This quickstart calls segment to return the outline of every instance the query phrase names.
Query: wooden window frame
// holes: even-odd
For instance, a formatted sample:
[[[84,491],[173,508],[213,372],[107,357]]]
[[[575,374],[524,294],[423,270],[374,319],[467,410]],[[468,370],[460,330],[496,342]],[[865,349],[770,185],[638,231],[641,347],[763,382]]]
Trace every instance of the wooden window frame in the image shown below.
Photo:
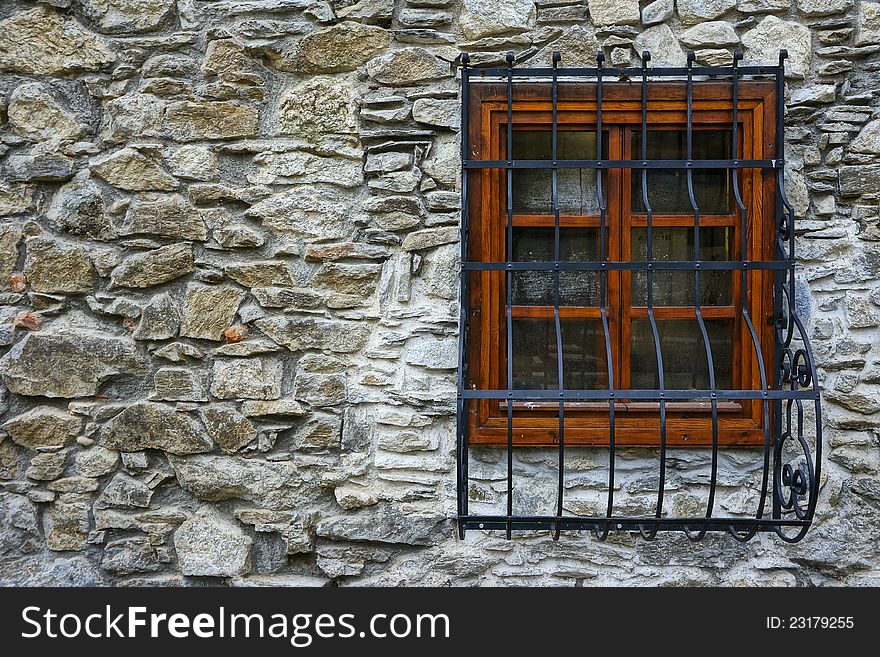
[[[506,388],[505,272],[480,271],[469,274],[469,388],[490,390]],[[468,172],[470,229],[469,261],[505,261],[506,197],[504,169],[475,169]],[[506,158],[507,88],[503,83],[471,84],[468,133],[472,160],[502,160]],[[753,160],[768,159],[775,153],[776,89],[773,82],[753,81],[740,83],[738,105],[740,158]],[[740,186],[747,213],[748,252],[742,260],[772,260],[775,193],[774,172],[760,169],[741,169]],[[608,134],[608,159],[626,159],[630,131],[641,129],[642,105],[640,84],[621,82],[603,84],[602,131]],[[628,260],[631,226],[645,225],[644,215],[634,218],[629,209],[631,169],[610,169],[606,217],[609,261]],[[764,445],[763,402],[756,400],[718,403],[718,445],[747,447]],[[704,318],[734,315],[734,360],[743,364],[731,383],[734,389],[761,390],[754,346],[737,303],[740,275],[732,271],[732,307],[702,306]],[[690,447],[712,445],[712,428],[708,402],[667,402],[666,446]],[[659,446],[660,425],[656,402],[632,402],[615,401],[615,443],[620,446]],[[513,445],[553,445],[558,443],[558,403],[513,403]],[[609,445],[608,402],[579,403],[566,403],[565,445]],[[662,127],[683,130],[687,126],[685,81],[648,82],[647,129]],[[606,307],[609,320],[616,388],[621,389],[620,373],[628,370],[629,321],[621,315],[621,295],[630,296],[629,271],[608,272],[609,302]],[[693,83],[693,129],[731,129],[733,104],[729,84],[708,81]],[[771,372],[772,341],[773,275],[767,270],[749,270],[749,308],[764,356],[766,371]],[[481,399],[468,405],[469,440],[470,444],[507,445],[507,402]],[[558,123],[560,131],[575,125],[596,128],[596,83],[560,84],[558,90]],[[512,121],[515,126],[552,125],[549,83],[514,84]],[[738,258],[741,218],[736,208],[733,217],[701,216],[700,226],[732,225]],[[656,318],[694,317],[693,309],[653,307]],[[551,215],[514,217],[514,225],[554,225]],[[654,214],[653,225],[693,225],[693,218],[667,218]],[[590,225],[583,219],[561,216],[560,227]],[[589,315],[589,309],[573,310],[560,307],[560,316]]]

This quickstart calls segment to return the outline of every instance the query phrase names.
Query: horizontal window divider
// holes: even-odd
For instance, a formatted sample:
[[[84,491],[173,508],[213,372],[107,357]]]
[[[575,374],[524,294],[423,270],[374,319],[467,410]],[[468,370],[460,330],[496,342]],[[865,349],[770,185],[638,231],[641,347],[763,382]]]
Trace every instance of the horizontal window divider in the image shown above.
[[[796,263],[792,260],[759,261],[749,260],[719,261],[661,261],[655,260],[650,262],[646,261],[611,261],[599,262],[595,261],[571,262],[538,261],[534,262],[488,262],[468,261],[461,263],[461,268],[466,271],[564,271],[631,271],[654,270],[728,270],[732,271],[749,270],[793,270]]]
[[[697,399],[754,400],[814,400],[819,398],[818,390],[812,389],[786,390],[740,390],[728,389],[706,390],[623,390],[619,389],[611,390],[606,389],[596,390],[491,390],[465,389],[460,392],[459,397],[465,399],[507,399],[516,401],[543,400],[551,399],[560,400],[595,400],[624,399],[663,400],[678,399],[693,400]]]
[[[783,169],[784,161],[775,159],[757,160],[614,160],[607,159],[597,160],[592,159],[576,160],[554,160],[541,159],[539,160],[464,160],[462,166],[466,169],[555,169],[575,168],[610,169],[679,169],[683,170],[718,169]]]
[[[497,530],[504,530],[510,525],[517,530],[553,530],[558,527],[563,530],[600,530],[610,524],[612,529],[626,531],[639,531],[639,529],[656,528],[668,531],[701,530],[705,527],[708,531],[749,530],[755,529],[760,532],[775,532],[779,526],[792,527],[808,527],[811,521],[794,519],[761,519],[736,517],[703,519],[697,518],[677,518],[596,516],[592,517],[580,516],[507,516],[499,515],[487,516],[469,515],[458,518],[466,529]]]
[[[481,80],[488,82],[498,82],[504,80],[487,80],[486,78],[496,77],[506,79],[509,74],[516,78],[548,78],[536,81],[549,81],[555,73],[559,82],[565,82],[564,78],[569,76],[577,78],[596,77],[601,70],[605,83],[613,83],[615,77],[640,77],[645,74],[650,77],[661,76],[667,77],[679,76],[683,79],[690,73],[694,76],[729,76],[732,70],[730,66],[699,67],[695,66],[690,68],[680,67],[618,68],[576,67],[559,67],[555,69],[548,67],[522,68],[476,68],[471,70],[469,83],[477,83]],[[738,75],[767,76],[776,76],[781,69],[777,66],[741,66],[736,68]]]

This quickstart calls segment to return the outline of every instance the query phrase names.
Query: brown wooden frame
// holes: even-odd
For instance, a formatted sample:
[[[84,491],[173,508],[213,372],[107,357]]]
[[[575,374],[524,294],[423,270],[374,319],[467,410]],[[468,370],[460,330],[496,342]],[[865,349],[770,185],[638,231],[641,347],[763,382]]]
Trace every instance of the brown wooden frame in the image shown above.
[[[469,388],[494,390],[506,388],[505,273],[498,271],[478,271],[469,273]],[[497,169],[475,169],[468,172],[470,231],[468,261],[505,261],[505,171]],[[506,158],[507,88],[503,83],[471,84],[468,129],[471,159],[501,160]],[[770,158],[775,151],[775,84],[758,81],[739,84],[740,158],[756,160]],[[740,170],[740,187],[747,210],[748,260],[772,260],[775,177],[760,169]],[[641,128],[641,89],[639,84],[619,82],[603,84],[602,124],[608,135],[608,159],[628,159],[629,131]],[[605,227],[609,230],[608,259],[628,260],[631,226],[645,225],[645,219],[629,212],[631,169],[610,169]],[[625,318],[619,309],[629,307],[629,271],[608,272],[608,313],[616,387],[622,388],[621,372],[628,374],[630,316],[647,313],[635,307]],[[732,307],[703,306],[705,318],[720,315],[734,317],[734,363],[742,363],[732,382],[733,389],[760,389],[756,354],[739,309],[740,274],[733,271]],[[719,402],[719,444],[731,446],[764,446],[761,400],[736,402]],[[711,445],[712,435],[709,402],[667,402],[667,446]],[[615,440],[618,445],[657,446],[660,440],[658,403],[615,401]],[[514,403],[513,445],[551,445],[558,442],[558,404]],[[609,436],[608,406],[606,402],[566,403],[565,445],[608,445]],[[664,126],[682,130],[687,123],[685,82],[648,82],[648,129]],[[725,83],[695,82],[693,90],[693,129],[711,126],[728,130],[732,122],[731,86]],[[469,441],[473,444],[507,444],[507,403],[496,400],[472,400],[469,406]],[[558,123],[560,131],[575,126],[596,128],[596,84],[559,84]],[[748,309],[755,322],[768,371],[772,349],[772,273],[750,269]],[[549,83],[514,84],[513,126],[552,125]],[[739,257],[740,216],[737,210],[733,216],[701,216],[700,226],[731,225],[734,231],[735,256]],[[554,226],[553,214],[514,216],[514,226]],[[693,307],[653,307],[656,318],[694,317]],[[598,308],[560,307],[560,317],[600,317]],[[561,227],[599,225],[599,218],[561,216]],[[693,217],[664,217],[654,214],[653,225],[692,225]],[[547,310],[514,306],[515,316],[536,316]]]

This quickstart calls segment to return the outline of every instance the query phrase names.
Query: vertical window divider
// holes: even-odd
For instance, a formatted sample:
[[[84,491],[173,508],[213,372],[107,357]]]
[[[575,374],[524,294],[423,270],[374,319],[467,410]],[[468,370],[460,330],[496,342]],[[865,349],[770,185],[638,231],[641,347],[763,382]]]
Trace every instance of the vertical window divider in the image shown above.
[[[513,162],[512,141],[513,123],[512,118],[513,72],[514,56],[512,52],[506,54],[507,70],[507,134],[506,153],[508,166],[505,170],[506,180],[506,200],[507,216],[505,258],[506,262],[506,319],[507,383],[507,501],[506,537],[510,540],[512,529],[513,503],[512,493],[513,489],[513,364],[512,341],[512,274],[511,267],[513,235],[512,167]]]

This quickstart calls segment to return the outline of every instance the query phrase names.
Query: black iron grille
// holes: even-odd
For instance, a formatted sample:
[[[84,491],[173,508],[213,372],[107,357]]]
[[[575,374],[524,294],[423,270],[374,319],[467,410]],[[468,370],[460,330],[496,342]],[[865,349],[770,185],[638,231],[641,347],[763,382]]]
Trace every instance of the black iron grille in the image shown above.
[[[739,66],[743,53],[736,51],[731,66],[696,67],[694,52],[688,52],[686,67],[649,67],[650,53],[643,53],[641,68],[605,69],[603,52],[598,52],[596,68],[562,68],[559,53],[553,53],[550,68],[516,68],[511,53],[504,68],[471,68],[467,54],[462,55],[462,136],[461,301],[457,419],[458,530],[461,537],[469,529],[512,531],[549,531],[558,540],[561,531],[591,530],[602,541],[614,530],[633,531],[650,540],[661,531],[682,531],[693,541],[718,530],[745,542],[760,532],[774,532],[784,541],[795,542],[804,537],[813,519],[818,496],[822,444],[820,399],[815,365],[804,325],[795,312],[795,244],[794,211],[784,193],[784,84],[786,51],[781,49],[777,66]],[[602,175],[596,175],[599,221],[597,258],[586,262],[561,259],[559,171],[567,168],[602,170],[631,169],[634,182],[641,175],[642,202],[647,212],[647,256],[643,262],[609,260],[605,235],[607,206]],[[700,304],[701,277],[719,271],[739,272],[743,300],[750,297],[748,271],[765,269],[773,279],[772,356],[763,352],[758,330],[745,302],[737,310],[750,339],[761,385],[746,389],[729,389],[718,385],[713,368],[713,352]],[[557,346],[558,388],[524,390],[513,385],[512,276],[521,271],[543,271],[552,274],[552,304]],[[694,281],[694,312],[705,349],[709,373],[709,388],[680,390],[667,387],[652,290],[652,276],[667,269],[691,273]],[[616,390],[606,302],[609,271],[641,271],[647,278],[647,314],[657,360],[659,386],[654,389]],[[668,476],[667,405],[678,400],[698,400],[710,406],[712,435],[711,466],[705,512],[689,517],[672,517],[664,507]],[[652,402],[659,412],[659,461],[655,511],[636,518],[615,507],[615,400],[623,399]],[[548,476],[557,478],[555,514],[514,515],[514,449],[530,449],[514,446],[514,402],[558,402],[558,471]],[[560,306],[560,271],[598,272],[600,317],[607,360],[607,385],[599,389],[569,389],[564,384]],[[607,502],[604,515],[584,516],[565,514],[565,406],[586,401],[607,406],[608,430]],[[719,460],[719,402],[759,400],[763,415],[763,445],[755,448],[763,464],[754,489],[755,510],[748,514],[718,514],[716,500]],[[476,389],[469,382],[469,275],[489,270],[506,275],[506,389]],[[494,399],[507,412],[506,513],[497,515],[469,514],[469,405]],[[655,260],[652,255],[654,234],[646,174],[653,169],[684,170],[693,214],[694,255],[692,260]],[[517,169],[548,169],[553,218],[553,259],[540,262],[515,262],[511,254],[513,230],[512,177]],[[730,174],[742,241],[740,260],[700,260],[700,210],[694,190],[694,170],[723,169]],[[469,173],[476,169],[497,169],[506,185],[506,256],[504,261],[469,261]],[[683,160],[648,159],[648,89],[653,81],[678,80],[686,84],[687,120],[687,158]],[[693,159],[693,102],[695,78],[729,83],[732,102],[732,146],[729,159]],[[748,160],[738,158],[739,83],[745,79],[768,79],[776,82],[776,150],[774,159]],[[524,82],[548,83],[552,108],[551,158],[544,160],[512,160],[514,88]],[[596,159],[558,159],[558,91],[560,84],[596,84]],[[641,85],[640,158],[629,160],[603,159],[603,90],[620,80]],[[469,97],[474,85],[488,81],[507,85],[506,160],[469,159]],[[749,261],[745,242],[749,209],[743,200],[740,170],[759,169],[775,179],[774,258]],[[772,371],[766,371],[765,362],[773,363]]]

